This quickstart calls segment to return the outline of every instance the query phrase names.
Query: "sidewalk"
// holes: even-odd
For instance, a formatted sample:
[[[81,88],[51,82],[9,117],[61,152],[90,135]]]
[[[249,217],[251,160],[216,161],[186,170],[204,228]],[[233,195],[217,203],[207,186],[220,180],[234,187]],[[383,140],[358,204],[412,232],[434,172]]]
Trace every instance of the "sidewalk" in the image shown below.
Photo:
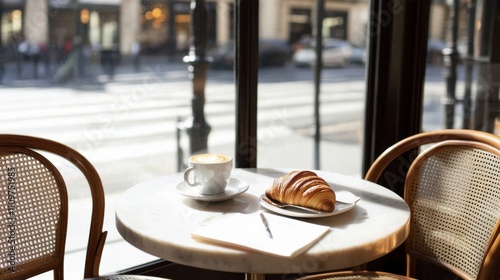
[[[92,87],[98,87],[107,82],[113,81],[113,78],[106,74],[99,62],[94,59],[85,63],[83,70],[79,72],[77,69],[73,69],[76,76],[60,81],[55,80],[56,74],[64,66],[53,63],[48,64],[38,63],[35,72],[35,65],[31,62],[22,62],[20,67],[16,62],[7,62],[5,65],[4,77],[0,82],[0,88],[5,87],[48,87],[53,86],[72,87],[92,90]],[[135,69],[130,58],[123,57],[120,63],[116,65],[114,77],[125,74],[132,74],[147,71],[158,71],[158,68],[165,68],[166,64],[170,69],[185,70],[188,74],[187,65],[182,62],[181,58],[178,57],[171,59],[165,56],[142,56],[139,69]]]

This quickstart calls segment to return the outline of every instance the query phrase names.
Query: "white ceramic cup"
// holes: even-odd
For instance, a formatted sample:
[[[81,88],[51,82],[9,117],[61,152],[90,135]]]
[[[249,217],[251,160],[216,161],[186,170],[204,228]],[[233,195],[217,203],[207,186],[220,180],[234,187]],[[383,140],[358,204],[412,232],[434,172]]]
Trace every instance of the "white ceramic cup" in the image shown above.
[[[191,156],[189,160],[189,167],[184,172],[184,180],[187,185],[195,187],[199,187],[198,192],[203,195],[216,195],[224,192],[228,184],[233,167],[233,162],[230,156],[219,154],[205,153],[207,154],[200,154]]]

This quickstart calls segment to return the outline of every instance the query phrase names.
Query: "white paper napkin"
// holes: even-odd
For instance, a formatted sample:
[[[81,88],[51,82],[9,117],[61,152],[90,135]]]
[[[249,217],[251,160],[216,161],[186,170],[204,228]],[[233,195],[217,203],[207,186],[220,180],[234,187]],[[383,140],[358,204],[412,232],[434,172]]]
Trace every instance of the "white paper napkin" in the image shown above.
[[[337,190],[339,191],[335,191],[336,199],[337,201],[347,203],[354,203],[361,199],[359,197],[348,191],[344,190]]]

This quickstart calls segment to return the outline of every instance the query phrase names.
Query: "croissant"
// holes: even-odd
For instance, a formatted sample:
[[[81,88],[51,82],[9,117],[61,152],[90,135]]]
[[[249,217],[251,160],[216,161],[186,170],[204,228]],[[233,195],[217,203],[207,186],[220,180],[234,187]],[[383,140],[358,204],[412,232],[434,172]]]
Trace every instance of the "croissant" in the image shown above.
[[[336,196],[334,192],[330,187],[327,182],[312,171],[294,171],[275,179],[272,186],[265,191],[265,195],[270,199],[281,203],[297,205],[328,212],[332,212],[335,208]]]

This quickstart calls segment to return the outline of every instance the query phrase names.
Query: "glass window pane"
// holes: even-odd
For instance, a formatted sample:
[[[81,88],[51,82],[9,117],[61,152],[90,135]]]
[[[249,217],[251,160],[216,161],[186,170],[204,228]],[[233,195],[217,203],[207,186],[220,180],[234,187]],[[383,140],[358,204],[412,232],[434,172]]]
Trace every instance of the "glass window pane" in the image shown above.
[[[94,163],[102,176],[108,201],[105,229],[110,231],[102,261],[102,273],[112,272],[154,259],[122,241],[114,226],[113,200],[122,192],[133,185],[156,176],[178,172],[184,169],[189,155],[206,151],[235,155],[235,106],[234,57],[235,9],[233,0],[206,0],[203,20],[198,22],[198,28],[192,28],[191,8],[189,0],[4,0],[0,16],[0,97],[2,133],[28,134],[56,140],[79,150]],[[361,169],[366,83],[365,73],[369,1],[325,1],[323,25],[318,29],[316,1],[260,1],[258,112],[258,167],[287,167],[297,169],[321,169],[361,177]],[[474,12],[474,1],[435,1],[431,5],[423,119],[423,130],[435,130],[443,128],[469,128],[499,133],[498,104],[498,63],[492,59],[499,48],[491,46],[499,27],[493,25],[491,1],[481,1]],[[67,249],[72,253],[67,265],[68,279],[81,278],[86,238],[70,215],[70,231]],[[88,194],[74,170],[60,163],[65,173],[71,175],[70,199],[76,205],[71,214],[85,220],[89,217],[79,215],[89,209]],[[315,33],[323,36],[324,45],[320,84],[315,85]],[[315,96],[319,100],[318,123],[316,117]],[[199,47],[195,38],[205,38]]]
[[[260,41],[273,40],[280,41],[288,47],[276,48],[271,56],[277,61],[274,65],[260,64],[259,74],[258,129],[258,167],[286,167],[300,169],[322,169],[361,177],[361,160],[365,94],[365,58],[367,38],[366,29],[368,17],[368,1],[353,3],[325,1],[323,25],[321,31],[324,48],[322,55],[323,68],[320,72],[321,78],[319,85],[315,87],[315,42],[317,10],[312,0],[307,3],[292,1],[283,1],[278,4],[265,1],[260,3],[261,14],[266,20],[261,20]],[[315,141],[317,123],[315,117],[315,97],[317,93],[319,97],[319,124],[320,142]],[[261,62],[272,62],[264,56],[266,50],[261,43],[260,52]],[[278,61],[281,56],[289,57],[284,62]]]
[[[191,147],[200,137],[190,137],[189,125],[199,123],[191,117],[203,114],[211,129],[205,144],[210,151],[234,154],[234,84],[232,71],[212,71],[210,64],[203,87],[204,102],[199,108],[194,100],[200,95],[199,84],[195,85],[190,75],[199,74],[200,65],[185,63],[184,58],[189,55],[192,35],[190,1],[156,0],[139,0],[123,1],[109,0],[89,1],[14,0],[2,2],[0,37],[4,51],[0,63],[4,71],[1,79],[0,94],[2,133],[26,134],[52,139],[77,149],[95,165],[103,180],[107,199],[104,231],[109,231],[101,265],[102,275],[157,259],[136,249],[123,240],[115,229],[113,202],[124,190],[138,183],[156,176],[175,173],[183,169],[190,154],[202,152]],[[88,221],[90,208],[88,191],[75,170],[58,161],[69,178],[71,203],[66,266],[66,279],[82,278],[87,232],[81,230],[83,221]],[[233,38],[234,27],[233,23],[234,15],[232,1],[206,1],[206,22],[200,26],[206,29],[206,52],[210,52],[219,45],[228,45]],[[52,279],[52,274],[47,274],[45,279]],[[196,50],[195,55],[200,56],[200,50]]]
[[[498,23],[496,27],[493,19],[494,1],[451,1],[433,1],[431,8],[431,21],[429,25],[428,54],[428,62],[426,71],[425,98],[423,120],[424,130],[433,130],[447,128],[461,128],[481,130],[498,134],[498,82],[497,63],[493,58],[499,47],[493,47],[494,38],[494,32],[499,30]]]

